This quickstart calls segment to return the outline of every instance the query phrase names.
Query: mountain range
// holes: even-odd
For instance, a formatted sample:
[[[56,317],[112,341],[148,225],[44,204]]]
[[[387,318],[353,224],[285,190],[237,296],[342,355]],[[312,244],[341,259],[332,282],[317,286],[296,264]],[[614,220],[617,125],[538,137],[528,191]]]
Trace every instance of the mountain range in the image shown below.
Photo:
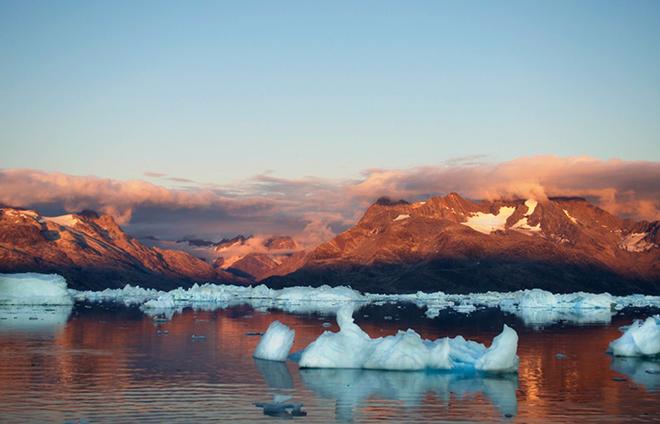
[[[247,284],[248,280],[214,267],[205,261],[182,251],[148,247],[125,233],[110,215],[99,215],[92,211],[53,217],[44,217],[35,211],[13,208],[0,208],[0,272],[37,272],[62,274],[67,280],[70,287],[90,289],[117,288],[129,283],[148,287],[168,289],[201,281]]]
[[[536,287],[558,292],[588,291],[618,293],[660,293],[660,222],[633,221],[621,219],[591,204],[583,198],[557,197],[540,202],[528,200],[474,202],[452,193],[444,197],[436,197],[413,203],[382,198],[373,204],[355,226],[309,252],[297,270],[284,276],[273,276],[264,281],[274,287],[304,284],[348,284],[361,290],[380,293],[427,291],[464,292],[504,291]]]
[[[192,239],[193,245],[213,249],[216,256],[213,264],[181,251],[146,246],[124,233],[111,217],[90,212],[45,218],[35,211],[6,208],[0,209],[0,272],[36,271],[62,273],[76,287],[97,288],[121,286],[128,283],[164,288],[204,281],[243,284],[262,282],[274,287],[297,285],[348,285],[363,291],[384,293],[424,291],[466,292],[503,291],[537,287],[557,292],[589,291],[614,293],[660,293],[660,222],[623,220],[579,197],[558,197],[537,201],[529,199],[488,201],[472,201],[453,193],[417,202],[381,198],[369,207],[356,225],[315,248],[303,250],[287,235],[256,240],[250,236],[240,236],[215,243]],[[257,247],[252,252],[244,246]]]

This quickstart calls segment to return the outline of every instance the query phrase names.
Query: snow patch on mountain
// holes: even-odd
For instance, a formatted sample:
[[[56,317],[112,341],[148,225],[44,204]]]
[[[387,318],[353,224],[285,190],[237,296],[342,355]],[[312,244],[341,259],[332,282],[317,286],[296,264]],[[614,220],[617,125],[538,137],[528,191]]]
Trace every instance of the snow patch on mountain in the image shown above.
[[[525,201],[525,205],[528,210],[524,216],[517,222],[511,226],[512,229],[530,232],[541,232],[541,227],[540,222],[534,226],[530,226],[528,222],[528,218],[533,214],[539,202],[530,199]]]
[[[644,239],[649,234],[645,233],[631,233],[623,238],[619,244],[619,247],[623,250],[634,253],[638,253],[643,252],[650,250],[657,246],[653,243],[649,242]]]
[[[401,221],[406,219],[410,218],[410,215],[408,214],[399,214],[395,219],[394,217],[393,222]]]
[[[573,224],[577,224],[577,219],[572,216],[571,215],[566,209],[562,209],[565,215],[570,219]]]
[[[507,219],[515,212],[515,207],[500,207],[497,214],[493,214],[478,212],[473,214],[468,217],[466,222],[460,223],[469,227],[476,231],[486,234],[490,234],[493,232],[500,230],[504,230]]]
[[[54,217],[43,217],[44,220],[55,223],[56,224],[62,226],[72,227],[80,221],[72,214],[63,215]]]

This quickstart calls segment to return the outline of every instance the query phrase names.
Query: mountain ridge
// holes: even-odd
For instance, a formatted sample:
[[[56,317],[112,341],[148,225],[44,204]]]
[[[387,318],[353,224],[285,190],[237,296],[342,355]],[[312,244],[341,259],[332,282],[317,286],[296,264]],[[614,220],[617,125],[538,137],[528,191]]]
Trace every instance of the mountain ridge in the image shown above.
[[[0,208],[0,272],[50,272],[62,274],[73,288],[97,289],[121,287],[128,283],[157,288],[173,288],[187,285],[200,281],[206,281],[245,284],[249,281],[213,267],[204,261],[185,252],[146,246],[123,231],[111,216],[90,211],[47,218],[30,209]]]
[[[417,290],[456,292],[507,290],[537,287],[559,292],[590,291],[609,291],[613,293],[660,293],[660,238],[658,222],[622,220],[591,204],[583,198],[557,197],[539,201],[528,199],[485,201],[476,202],[465,199],[456,193],[413,203],[380,199],[370,206],[355,226],[309,252],[300,268],[288,275],[269,277],[265,282],[276,287],[303,284],[348,284],[363,291],[382,292],[413,292]]]

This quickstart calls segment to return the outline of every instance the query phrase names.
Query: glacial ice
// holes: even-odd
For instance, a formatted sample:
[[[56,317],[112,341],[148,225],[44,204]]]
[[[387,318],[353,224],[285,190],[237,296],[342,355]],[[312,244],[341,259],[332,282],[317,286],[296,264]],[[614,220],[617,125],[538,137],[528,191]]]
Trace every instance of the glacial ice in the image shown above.
[[[502,333],[494,339],[490,348],[473,341],[467,341],[462,337],[440,339],[433,341],[425,340],[413,330],[401,331],[394,335],[372,339],[353,321],[351,307],[341,307],[337,313],[337,321],[341,331],[334,333],[327,330],[301,352],[299,366],[303,368],[356,368],[390,370],[435,370],[468,369],[490,372],[516,372],[518,365],[518,358],[516,354],[518,338],[514,330],[505,325]]]
[[[62,276],[55,274],[23,273],[17,273],[13,274],[0,274],[0,305],[4,304],[13,305],[70,305],[75,302],[67,290],[67,285],[65,280]]]
[[[519,360],[516,354],[518,341],[518,336],[516,332],[505,324],[502,333],[495,337],[491,345],[484,354],[479,357],[475,363],[475,368],[482,371],[501,372],[512,372],[518,369]]]
[[[626,329],[623,335],[609,344],[608,351],[615,356],[633,357],[654,356],[660,354],[660,315],[649,317],[644,321],[638,320]]]
[[[529,325],[538,326],[561,321],[583,324],[590,323],[607,323],[611,321],[612,310],[620,310],[629,307],[660,307],[660,296],[642,295],[613,296],[607,293],[596,294],[580,292],[567,294],[554,294],[541,289],[523,290],[512,292],[493,292],[462,294],[447,294],[442,292],[398,294],[361,293],[347,286],[332,287],[325,285],[320,287],[300,286],[281,289],[271,289],[264,285],[252,286],[221,285],[208,283],[194,285],[188,289],[178,288],[167,292],[127,285],[121,289],[108,289],[101,291],[89,291],[67,290],[76,301],[117,302],[129,305],[141,305],[141,309],[151,315],[171,315],[187,307],[198,309],[213,309],[249,303],[256,310],[265,311],[273,307],[291,313],[311,313],[334,314],[341,305],[381,304],[399,302],[406,302],[427,308],[426,315],[430,318],[437,317],[441,310],[449,309],[461,313],[470,313],[481,307],[496,307],[519,316]],[[21,278],[15,275],[29,275],[38,280],[58,280],[62,277],[39,274],[8,274],[9,278]],[[43,302],[43,299],[31,298],[28,302]],[[4,300],[0,290],[0,304]]]
[[[128,306],[133,305],[141,305],[166,293],[165,292],[152,289],[143,288],[139,286],[133,286],[126,284],[122,289],[107,289],[100,291],[84,291],[70,290],[75,300],[81,301],[98,302],[120,302]]]
[[[272,307],[276,307],[292,312],[322,311],[331,312],[336,311],[338,305],[348,302],[366,302],[365,297],[357,291],[345,286],[331,287],[326,285],[319,287],[291,287],[278,290],[269,288],[264,285],[253,286],[219,285],[207,283],[201,285],[195,284],[188,289],[179,288],[166,292],[159,292],[143,303],[142,308],[146,310],[151,309],[160,310],[208,303],[213,304],[231,304],[250,303],[255,307],[264,310]]]
[[[266,332],[262,335],[253,355],[254,358],[275,361],[286,361],[294,341],[295,331],[291,329],[287,326],[276,320],[270,324]]]

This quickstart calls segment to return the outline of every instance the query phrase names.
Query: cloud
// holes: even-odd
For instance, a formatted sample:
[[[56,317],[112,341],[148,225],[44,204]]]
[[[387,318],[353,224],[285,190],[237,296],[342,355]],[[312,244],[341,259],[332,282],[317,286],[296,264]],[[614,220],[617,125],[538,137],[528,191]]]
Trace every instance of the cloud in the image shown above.
[[[144,172],[143,175],[147,177],[154,178],[159,178],[167,176],[165,175],[167,174],[156,172]]]
[[[605,209],[620,216],[653,220],[660,219],[660,162],[609,160],[605,161],[586,157],[537,156],[527,157],[500,163],[480,163],[468,165],[448,165],[433,167],[422,167],[403,170],[370,170],[366,172],[363,180],[348,190],[355,196],[369,197],[371,193],[378,192],[394,197],[412,198],[427,194],[441,194],[455,191],[473,199],[530,198],[541,200],[553,196],[585,196]]]
[[[78,211],[84,209],[94,209],[113,215],[133,234],[175,238],[192,235],[213,240],[242,233],[259,235],[292,234],[300,244],[309,247],[328,239],[356,222],[369,204],[382,195],[413,200],[455,192],[472,199],[527,198],[544,199],[551,196],[583,196],[612,213],[625,217],[652,220],[660,219],[660,162],[601,160],[585,157],[536,156],[495,163],[483,162],[483,157],[470,157],[444,162],[438,165],[403,169],[368,169],[359,178],[338,180],[309,177],[294,179],[284,179],[265,173],[230,186],[194,184],[184,188],[169,188],[141,180],[120,181],[90,176],[80,176],[23,169],[0,169],[0,203],[51,211]]]

